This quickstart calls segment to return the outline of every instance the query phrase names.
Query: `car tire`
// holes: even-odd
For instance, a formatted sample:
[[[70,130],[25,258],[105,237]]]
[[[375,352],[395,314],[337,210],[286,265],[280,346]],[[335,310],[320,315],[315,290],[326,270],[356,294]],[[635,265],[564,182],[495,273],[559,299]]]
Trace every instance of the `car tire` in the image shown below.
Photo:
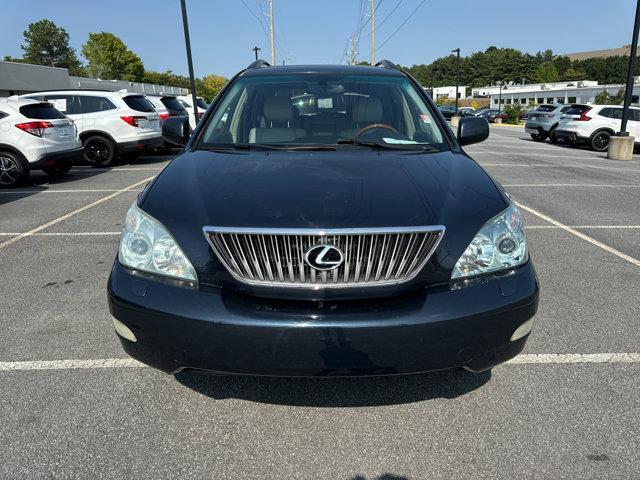
[[[551,143],[556,144],[560,143],[562,141],[557,137],[556,133],[556,129],[555,127],[551,129],[549,133],[549,139]]]
[[[0,188],[12,188],[26,182],[30,174],[29,168],[27,162],[20,156],[14,153],[5,151],[0,151]]]
[[[607,151],[609,143],[611,137],[611,133],[605,130],[601,130],[596,132],[591,136],[590,143],[591,148],[596,151],[601,152]]]
[[[114,143],[106,137],[99,135],[94,135],[88,137],[83,140],[83,145],[84,149],[83,156],[84,161],[88,164],[95,167],[105,167],[113,165],[116,157],[116,148]]]
[[[535,141],[539,142],[543,142],[546,138],[546,136],[540,133],[532,134],[534,133],[530,134],[532,139]]]
[[[51,167],[46,167],[41,170],[50,177],[59,177],[64,175],[70,171],[73,165],[72,161],[68,161]]]

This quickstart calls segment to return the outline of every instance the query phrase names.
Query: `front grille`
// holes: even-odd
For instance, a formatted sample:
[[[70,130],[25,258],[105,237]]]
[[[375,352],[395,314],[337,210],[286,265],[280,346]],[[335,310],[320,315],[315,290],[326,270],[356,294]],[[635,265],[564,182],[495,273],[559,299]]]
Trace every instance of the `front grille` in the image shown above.
[[[204,227],[204,233],[217,256],[232,276],[244,283],[276,286],[313,288],[388,285],[405,282],[415,277],[428,261],[444,234],[445,226],[369,229],[301,230]],[[312,247],[319,245],[332,245],[344,252],[344,261],[340,266],[328,271],[320,271],[313,268],[305,261],[305,253]]]

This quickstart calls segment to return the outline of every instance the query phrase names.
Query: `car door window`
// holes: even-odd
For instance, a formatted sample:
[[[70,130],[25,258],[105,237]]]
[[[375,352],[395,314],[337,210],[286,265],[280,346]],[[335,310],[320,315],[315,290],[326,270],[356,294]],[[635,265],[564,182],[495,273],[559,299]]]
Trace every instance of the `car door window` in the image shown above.
[[[78,97],[74,95],[62,94],[52,94],[48,95],[44,95],[44,100],[52,104],[54,108],[67,115],[73,114],[77,114],[81,113]]]
[[[105,97],[95,96],[90,96],[84,95],[80,97],[81,112],[84,114],[99,112],[111,110],[117,108],[110,100]]]

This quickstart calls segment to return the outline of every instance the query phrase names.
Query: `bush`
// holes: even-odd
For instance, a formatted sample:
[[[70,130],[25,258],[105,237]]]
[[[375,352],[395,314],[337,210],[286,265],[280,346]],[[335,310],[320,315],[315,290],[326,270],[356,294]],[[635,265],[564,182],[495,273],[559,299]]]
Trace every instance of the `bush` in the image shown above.
[[[506,123],[518,125],[520,121],[520,115],[522,108],[519,102],[518,103],[510,104],[506,105],[504,111],[507,116]]]

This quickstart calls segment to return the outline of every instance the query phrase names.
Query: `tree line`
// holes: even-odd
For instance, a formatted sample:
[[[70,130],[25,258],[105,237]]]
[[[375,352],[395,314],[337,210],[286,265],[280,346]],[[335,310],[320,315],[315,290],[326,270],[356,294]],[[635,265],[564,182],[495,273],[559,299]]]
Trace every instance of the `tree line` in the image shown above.
[[[110,32],[101,32],[89,33],[87,41],[81,48],[82,56],[87,60],[86,65],[79,59],[75,50],[69,44],[70,37],[66,30],[49,20],[44,19],[28,25],[27,29],[23,32],[24,42],[21,46],[23,53],[22,58],[5,56],[3,60],[40,65],[67,68],[70,74],[76,76],[88,76],[103,79],[111,79],[151,83],[184,88],[190,88],[190,82],[187,76],[175,74],[170,70],[159,72],[146,69],[140,57],[126,46],[120,38]],[[196,78],[196,92],[210,102],[228,80],[220,75],[207,75],[201,78]]]
[[[550,50],[534,53],[536,54],[524,53],[516,49],[491,46],[484,51],[480,51],[460,58],[460,84],[475,88],[494,84],[498,81],[505,83],[545,83],[561,81],[595,80],[602,84],[625,83],[626,79],[629,56],[619,56],[578,60],[572,60],[566,56],[556,55]],[[456,56],[452,55],[439,58],[429,64],[418,64],[404,68],[409,72],[425,87],[434,87],[456,85]],[[640,65],[636,65],[636,75],[640,75]]]

